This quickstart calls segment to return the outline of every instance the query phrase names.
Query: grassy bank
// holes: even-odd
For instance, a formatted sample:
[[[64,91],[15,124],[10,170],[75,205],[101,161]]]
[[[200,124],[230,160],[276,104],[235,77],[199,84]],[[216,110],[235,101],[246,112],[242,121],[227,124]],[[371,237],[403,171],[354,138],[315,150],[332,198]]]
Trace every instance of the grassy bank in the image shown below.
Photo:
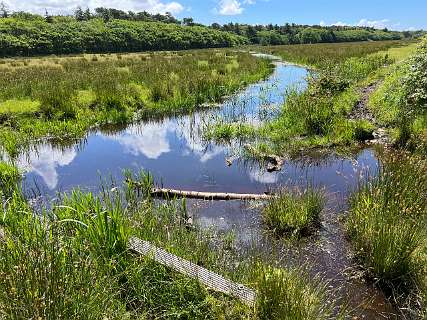
[[[98,319],[102,318],[117,319],[145,318],[194,319],[327,319],[332,317],[335,305],[324,283],[318,280],[311,280],[309,276],[300,270],[286,270],[274,265],[269,265],[256,258],[242,259],[241,255],[224,242],[220,236],[194,228],[188,228],[185,210],[181,202],[171,201],[162,203],[154,202],[142,189],[136,194],[131,179],[121,192],[104,190],[99,196],[76,191],[52,204],[51,208],[35,213],[17,189],[3,202],[4,212],[0,221],[1,234],[0,245],[0,313],[9,320],[35,317],[49,319]],[[174,272],[146,258],[135,256],[125,248],[130,235],[147,240],[179,256],[252,287],[258,291],[258,300],[254,310],[228,297],[209,291],[197,282]],[[151,182],[149,176],[142,174],[139,179],[148,188]]]
[[[424,314],[427,302],[426,297],[427,275],[426,271],[427,259],[426,251],[427,245],[427,164],[425,158],[408,154],[399,154],[384,155],[384,162],[378,176],[361,185],[359,189],[351,199],[351,208],[347,223],[349,236],[356,250],[357,257],[367,271],[367,275],[373,279],[392,296],[393,300],[403,305],[407,303],[407,308],[415,310]]]
[[[215,125],[208,126],[206,136],[221,141],[236,138],[245,139],[252,142],[257,147],[251,149],[257,151],[252,155],[274,153],[278,154],[297,152],[302,149],[348,146],[374,138],[373,134],[376,128],[381,125],[381,119],[387,117],[392,110],[380,111],[381,115],[369,110],[367,100],[376,83],[381,83],[381,78],[388,72],[397,66],[402,64],[402,58],[416,51],[413,43],[406,47],[404,42],[379,42],[377,43],[342,44],[307,45],[295,46],[283,46],[268,48],[266,52],[274,54],[293,62],[307,64],[315,68],[308,80],[308,89],[302,92],[292,90],[286,94],[286,101],[277,117],[256,127],[248,124],[222,122]],[[417,125],[423,127],[422,121],[418,119]],[[357,108],[358,103],[363,106]]]
[[[268,62],[257,59],[246,53],[223,50],[195,51],[142,54],[115,55],[87,55],[64,57],[52,57],[28,59],[0,59],[0,80],[2,84],[2,90],[0,94],[0,135],[1,147],[13,156],[23,146],[36,139],[50,137],[61,139],[82,137],[90,127],[102,124],[126,123],[138,118],[158,117],[194,111],[204,103],[218,102],[222,97],[235,91],[247,84],[259,80],[271,72],[271,68]]]
[[[391,134],[395,139],[397,145],[411,149],[409,150],[427,154],[427,88],[426,84],[427,80],[427,37],[417,47],[412,50],[411,54],[397,55],[399,62],[381,75],[381,84],[371,96],[369,100],[369,107],[382,126],[388,127]]]

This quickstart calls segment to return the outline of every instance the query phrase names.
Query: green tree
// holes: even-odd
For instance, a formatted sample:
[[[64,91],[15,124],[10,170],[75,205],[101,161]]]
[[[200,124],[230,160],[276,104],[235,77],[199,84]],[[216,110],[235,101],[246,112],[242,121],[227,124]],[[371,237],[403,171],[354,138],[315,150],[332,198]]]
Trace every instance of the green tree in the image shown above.
[[[74,16],[77,21],[83,21],[85,20],[84,13],[81,7],[79,5],[79,8],[78,6],[74,12]]]
[[[0,17],[5,18],[7,18],[9,15],[8,9],[5,3],[2,1],[0,4]]]
[[[194,19],[190,17],[188,18],[184,18],[183,20],[183,24],[187,26],[193,26],[194,24]]]

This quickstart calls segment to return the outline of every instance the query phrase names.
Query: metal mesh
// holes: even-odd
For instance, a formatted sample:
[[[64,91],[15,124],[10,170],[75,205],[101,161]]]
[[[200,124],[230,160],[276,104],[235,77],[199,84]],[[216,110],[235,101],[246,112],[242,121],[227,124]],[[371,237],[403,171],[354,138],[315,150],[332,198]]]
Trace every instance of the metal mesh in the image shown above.
[[[196,279],[212,290],[223,293],[236,298],[240,300],[244,303],[250,306],[254,306],[256,299],[256,292],[253,290],[241,284],[235,283],[217,274],[195,264],[191,262],[169,253],[166,251],[157,247],[146,241],[133,237],[129,240],[129,248],[134,251],[144,256],[149,256],[157,262],[174,270],[190,277]]]

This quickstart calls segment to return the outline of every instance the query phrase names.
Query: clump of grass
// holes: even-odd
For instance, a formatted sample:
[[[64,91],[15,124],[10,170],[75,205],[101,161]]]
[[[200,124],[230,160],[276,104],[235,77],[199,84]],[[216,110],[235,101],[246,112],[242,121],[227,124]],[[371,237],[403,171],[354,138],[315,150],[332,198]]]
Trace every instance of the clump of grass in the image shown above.
[[[40,111],[49,119],[55,118],[60,119],[73,119],[76,117],[75,98],[75,93],[70,84],[55,82],[59,79],[52,79],[51,81],[41,84],[39,90],[37,94],[40,102]]]
[[[8,217],[6,223],[5,234],[6,240],[0,240],[0,253],[2,257],[0,261],[0,305],[3,314],[12,319],[20,319],[34,317],[52,319],[97,319],[106,317],[114,319],[121,319],[126,317],[125,305],[118,299],[119,290],[114,285],[117,281],[116,276],[110,273],[108,269],[87,253],[88,248],[84,242],[76,241],[72,238],[61,235],[61,228],[49,226],[27,216],[19,215],[21,222],[13,221]],[[9,211],[8,214],[17,214]],[[23,209],[29,210],[24,205]]]
[[[235,138],[244,139],[255,135],[256,131],[255,127],[249,124],[241,123],[227,123],[217,123],[213,125],[209,125],[207,129],[205,130],[204,135],[204,139],[211,139],[216,141],[227,142]]]
[[[263,320],[304,320],[331,319],[333,316],[333,306],[328,297],[326,285],[318,279],[312,279],[303,271],[296,269],[283,269],[259,264],[255,270],[256,276],[258,295],[256,309],[258,319]]]
[[[275,233],[280,234],[289,233],[293,235],[303,235],[308,234],[319,220],[319,216],[324,206],[325,200],[322,192],[309,187],[307,190],[294,192],[288,191],[283,191],[269,202],[263,210],[262,214],[265,222]]]
[[[427,216],[427,164],[424,158],[404,154],[388,155],[377,177],[373,178],[361,185],[359,190],[351,198],[351,208],[347,223],[347,228],[349,236],[356,249],[357,255],[362,263],[367,269],[369,275],[375,279],[385,288],[393,291],[396,299],[403,293],[407,295],[426,285],[426,273],[420,254],[426,243],[426,227],[425,223]]]
[[[39,111],[40,105],[41,104],[37,101],[33,101],[28,99],[23,99],[25,100],[8,100],[1,103],[0,104],[0,115],[17,114],[31,114],[36,112]]]
[[[353,127],[353,139],[357,140],[358,141],[362,141],[362,142],[373,138],[373,133],[375,128],[373,124],[366,120],[357,120],[352,123]]]

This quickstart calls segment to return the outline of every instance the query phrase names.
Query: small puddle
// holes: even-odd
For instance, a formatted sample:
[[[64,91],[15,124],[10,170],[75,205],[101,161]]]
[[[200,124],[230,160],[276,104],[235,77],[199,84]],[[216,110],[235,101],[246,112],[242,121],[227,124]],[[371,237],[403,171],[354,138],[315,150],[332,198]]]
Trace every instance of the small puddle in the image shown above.
[[[350,249],[337,213],[345,210],[346,199],[349,191],[357,185],[359,172],[369,170],[376,172],[378,161],[373,151],[368,149],[346,158],[331,154],[325,157],[288,161],[280,172],[268,173],[256,163],[236,159],[230,167],[224,160],[235,155],[240,146],[236,144],[225,146],[203,141],[202,131],[205,124],[220,117],[232,120],[246,121],[255,124],[276,115],[285,98],[284,93],[290,89],[303,90],[306,86],[307,69],[281,62],[276,59],[274,63],[276,67],[275,72],[267,79],[258,83],[227,99],[217,108],[202,111],[192,115],[155,121],[150,121],[133,124],[125,128],[112,128],[90,132],[84,140],[71,146],[63,147],[49,143],[35,145],[19,157],[18,166],[27,172],[24,186],[26,190],[37,190],[40,194],[54,197],[58,191],[68,191],[79,186],[82,190],[98,192],[101,179],[119,181],[123,179],[123,169],[147,170],[164,186],[178,189],[216,192],[261,193],[280,186],[305,186],[310,183],[323,187],[329,196],[328,207],[322,217],[322,227],[318,234],[298,244],[281,246],[279,256],[284,265],[298,265],[308,263],[312,266],[313,273],[320,273],[330,280],[330,285],[338,290],[339,296],[350,301],[350,308],[355,310],[358,317],[365,319],[376,319],[381,316],[389,317],[394,311],[380,291],[358,279],[352,279],[349,270],[354,268]],[[188,200],[189,209],[203,226],[224,231],[234,230],[239,244],[243,248],[253,246],[270,250],[273,239],[264,233],[258,207],[254,203]]]

